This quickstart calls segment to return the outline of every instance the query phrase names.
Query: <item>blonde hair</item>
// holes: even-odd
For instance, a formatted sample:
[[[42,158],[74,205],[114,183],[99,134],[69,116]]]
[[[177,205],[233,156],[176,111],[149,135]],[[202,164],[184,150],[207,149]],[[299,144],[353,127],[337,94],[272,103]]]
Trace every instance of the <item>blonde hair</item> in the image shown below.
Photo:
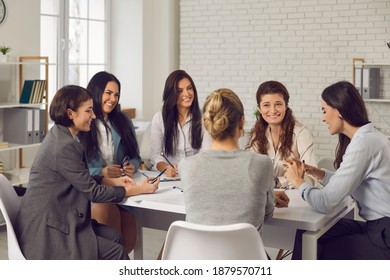
[[[221,88],[211,93],[206,99],[203,108],[203,120],[205,128],[213,139],[222,140],[233,136],[236,128],[238,126],[242,116],[244,115],[244,109],[242,103],[239,98],[232,90],[225,88]]]

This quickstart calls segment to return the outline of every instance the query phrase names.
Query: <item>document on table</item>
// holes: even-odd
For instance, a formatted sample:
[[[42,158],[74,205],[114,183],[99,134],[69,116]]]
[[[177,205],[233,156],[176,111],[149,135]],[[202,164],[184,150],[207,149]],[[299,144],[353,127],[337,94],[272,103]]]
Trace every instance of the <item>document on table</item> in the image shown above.
[[[149,171],[139,170],[139,173],[145,177],[153,177],[153,178],[158,175],[158,172],[154,171]],[[180,180],[180,178],[179,176],[173,177],[168,177],[163,174],[160,179],[160,182],[178,181]]]
[[[181,188],[173,185],[165,185],[163,186],[159,186],[159,187],[154,193],[148,194],[142,194],[134,196],[129,197],[127,198],[133,200],[131,201],[139,202],[145,200],[152,200],[157,199],[174,196],[180,195],[183,193],[182,192]]]

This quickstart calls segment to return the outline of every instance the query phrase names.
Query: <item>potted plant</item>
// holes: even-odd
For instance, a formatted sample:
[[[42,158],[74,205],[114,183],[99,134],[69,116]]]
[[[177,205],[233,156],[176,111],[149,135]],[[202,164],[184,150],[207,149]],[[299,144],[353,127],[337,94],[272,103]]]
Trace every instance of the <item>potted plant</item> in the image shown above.
[[[11,50],[11,48],[7,46],[3,43],[2,47],[1,45],[0,48],[0,62],[7,62],[8,58],[8,54]]]

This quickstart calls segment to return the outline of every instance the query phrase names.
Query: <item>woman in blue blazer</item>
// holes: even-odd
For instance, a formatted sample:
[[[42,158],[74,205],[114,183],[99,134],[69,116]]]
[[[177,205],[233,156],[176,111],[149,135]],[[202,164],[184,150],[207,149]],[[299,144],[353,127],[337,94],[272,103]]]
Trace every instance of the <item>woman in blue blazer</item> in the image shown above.
[[[96,121],[91,124],[91,128],[89,132],[84,132],[79,134],[80,139],[86,151],[89,168],[91,175],[99,175],[111,178],[117,178],[126,175],[130,177],[136,172],[140,165],[141,161],[134,127],[130,118],[120,111],[120,106],[119,101],[121,93],[121,86],[120,82],[113,74],[103,71],[94,74],[86,88],[92,93],[94,104],[94,111],[96,115]],[[135,245],[136,237],[136,224],[134,215],[131,212],[131,208],[110,203],[99,203],[92,205],[92,217],[101,223],[115,228],[122,232],[125,248],[128,253],[132,251]]]

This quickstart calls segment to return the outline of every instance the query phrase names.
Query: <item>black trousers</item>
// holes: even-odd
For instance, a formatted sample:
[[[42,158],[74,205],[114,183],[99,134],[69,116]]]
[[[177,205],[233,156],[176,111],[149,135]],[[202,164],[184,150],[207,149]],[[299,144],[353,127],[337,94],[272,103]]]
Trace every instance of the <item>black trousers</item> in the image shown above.
[[[318,240],[318,259],[329,260],[390,260],[390,217],[386,217],[377,220],[364,222],[356,221],[348,219],[342,219]],[[296,234],[292,259],[302,259],[302,234],[305,232],[299,229]]]
[[[121,233],[115,229],[102,224],[98,224],[94,219],[92,222],[93,229],[97,237],[98,245],[98,258],[102,260],[129,260],[129,257],[124,248]]]

